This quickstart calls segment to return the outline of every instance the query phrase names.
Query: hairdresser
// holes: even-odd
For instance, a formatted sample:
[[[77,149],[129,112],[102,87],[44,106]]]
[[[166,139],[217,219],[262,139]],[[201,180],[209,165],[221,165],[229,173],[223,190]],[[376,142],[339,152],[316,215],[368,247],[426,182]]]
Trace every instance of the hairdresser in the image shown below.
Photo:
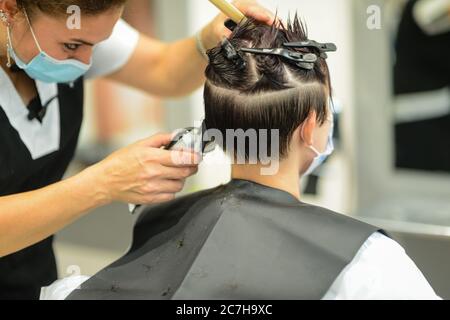
[[[0,0],[0,249],[0,299],[37,299],[41,287],[51,284],[58,277],[52,245],[52,235],[93,209],[116,201],[147,204],[163,202],[171,199],[182,189],[185,179],[197,172],[198,155],[188,152],[178,154],[160,149],[171,141],[171,134],[160,134],[138,142],[113,154],[103,161],[66,180],[61,180],[74,154],[83,117],[83,80],[102,77],[137,88],[153,95],[172,97],[187,95],[204,83],[203,71],[207,65],[206,50],[214,46],[230,32],[224,27],[225,15],[218,16],[195,36],[172,43],[164,43],[140,34],[120,19],[127,0],[100,1],[96,0]],[[243,13],[264,23],[271,23],[272,15],[254,1],[237,1],[236,5]]]

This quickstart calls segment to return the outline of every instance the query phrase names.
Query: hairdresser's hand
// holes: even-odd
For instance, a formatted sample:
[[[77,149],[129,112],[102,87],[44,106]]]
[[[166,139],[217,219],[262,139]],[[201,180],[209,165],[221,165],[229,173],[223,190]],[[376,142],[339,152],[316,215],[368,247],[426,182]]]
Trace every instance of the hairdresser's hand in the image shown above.
[[[200,157],[192,152],[170,151],[160,149],[172,140],[172,134],[160,134],[138,142],[114,153],[103,161],[87,170],[90,174],[96,176],[93,180],[97,187],[101,188],[103,194],[106,194],[109,201],[118,201],[128,203],[150,204],[168,201],[174,198],[176,193],[180,192],[184,187],[185,179],[197,172]]]
[[[206,49],[214,48],[224,37],[228,37],[231,35],[231,31],[224,26],[225,21],[230,19],[223,14],[219,14],[216,18],[203,29],[202,34],[203,41]],[[260,5],[257,1],[253,0],[237,0],[232,2],[243,14],[249,18],[252,18],[263,23],[269,24],[269,25],[273,23],[275,19],[275,15],[267,9]]]

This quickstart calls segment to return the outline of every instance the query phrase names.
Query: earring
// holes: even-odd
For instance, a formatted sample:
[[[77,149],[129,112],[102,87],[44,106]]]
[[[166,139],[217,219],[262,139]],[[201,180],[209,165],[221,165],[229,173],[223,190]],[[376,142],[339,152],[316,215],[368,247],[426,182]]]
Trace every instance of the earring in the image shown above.
[[[3,23],[7,24],[8,22],[8,15],[2,10],[0,10],[0,19],[1,19]]]
[[[0,20],[5,24],[6,24],[8,29],[7,34],[8,41],[6,45],[7,63],[6,65],[9,69],[12,66],[10,52],[10,47],[9,42],[10,44],[10,38],[9,29],[10,25],[8,19],[9,18],[7,14],[2,10],[0,10]]]

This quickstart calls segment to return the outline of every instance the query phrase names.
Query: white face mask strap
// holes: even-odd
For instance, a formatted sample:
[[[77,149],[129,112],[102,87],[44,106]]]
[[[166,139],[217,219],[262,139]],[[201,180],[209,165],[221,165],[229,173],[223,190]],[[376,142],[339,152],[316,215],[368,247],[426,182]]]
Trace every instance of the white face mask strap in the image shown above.
[[[10,29],[10,25],[8,25],[7,28],[7,45],[6,43],[7,50],[6,55],[7,53],[7,67],[10,68],[12,67],[11,56],[11,50],[12,42]]]
[[[309,145],[308,148],[309,148],[318,156],[322,155],[321,154],[313,145]],[[304,125],[302,125],[301,134],[301,139],[302,137],[303,141],[305,141],[304,136]]]
[[[312,146],[307,146],[317,155],[315,156],[320,156],[322,155],[315,147],[311,145]]]
[[[30,28],[30,30],[37,46],[40,52],[42,52],[42,50],[35,34],[29,18],[27,13],[25,9],[23,10],[28,23]]]

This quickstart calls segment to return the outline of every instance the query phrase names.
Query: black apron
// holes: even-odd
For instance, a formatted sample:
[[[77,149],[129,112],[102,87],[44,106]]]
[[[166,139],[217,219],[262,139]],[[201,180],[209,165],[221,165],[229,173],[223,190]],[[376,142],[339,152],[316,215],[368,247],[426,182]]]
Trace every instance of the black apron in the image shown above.
[[[450,32],[429,36],[418,25],[413,16],[413,9],[418,0],[410,0],[406,6],[400,23],[396,43],[396,62],[394,68],[394,95],[399,96],[405,94],[427,92],[447,88],[450,92]],[[450,113],[445,115],[422,120],[395,124],[396,167],[400,168],[421,170],[450,172]],[[427,105],[422,106],[426,109]]]
[[[41,158],[33,160],[30,153],[17,132],[11,125],[4,111],[0,107],[0,196],[4,196],[26,192],[42,188],[61,180],[69,165],[74,155],[78,140],[83,116],[83,79],[79,79],[71,86],[64,84],[58,85],[58,96],[60,108],[60,117],[61,137],[59,150]],[[52,237],[51,237],[35,245],[0,259],[0,299],[38,299],[41,287],[49,285],[57,279],[57,272],[55,259],[52,246]]]
[[[145,209],[135,227],[132,247],[126,255],[94,276],[71,294],[67,299],[150,299],[154,300],[181,299],[227,299],[322,299],[344,268],[350,263],[365,241],[379,229],[353,219],[322,208],[302,203],[288,193],[244,180],[233,180],[227,185],[180,198],[168,203]]]

